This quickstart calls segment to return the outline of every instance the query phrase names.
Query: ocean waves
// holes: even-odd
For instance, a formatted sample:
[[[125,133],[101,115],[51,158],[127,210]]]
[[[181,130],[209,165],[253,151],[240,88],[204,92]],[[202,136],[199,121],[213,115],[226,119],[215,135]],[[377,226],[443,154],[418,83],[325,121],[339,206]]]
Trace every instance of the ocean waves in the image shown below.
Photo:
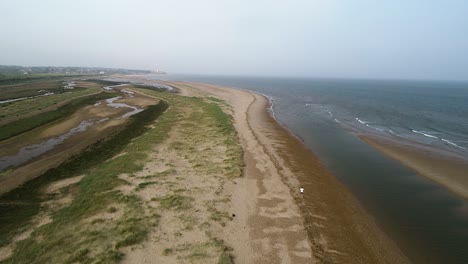
[[[449,134],[434,131],[430,131],[418,130],[409,128],[405,125],[398,126],[382,125],[378,125],[370,121],[368,121],[358,117],[353,118],[362,126],[381,132],[386,133],[384,135],[388,133],[395,137],[399,137],[408,140],[415,141],[427,144],[442,144],[450,147],[454,147],[460,150],[467,150],[463,143],[468,143],[466,140],[461,140],[451,139]],[[419,139],[411,135],[415,135],[423,137]],[[452,138],[457,138],[457,136],[452,136]],[[394,131],[397,129],[398,133]],[[427,141],[430,139],[432,141]]]
[[[444,138],[438,137],[434,135],[432,135],[438,133],[436,132],[432,132],[419,131],[412,129],[411,131],[414,133],[422,135],[425,137],[431,138],[437,140],[439,140],[447,144],[455,147],[461,149],[465,150],[467,149],[457,144],[450,140]],[[431,134],[429,133],[433,133]]]
[[[430,138],[438,139],[438,137],[430,134],[427,134],[430,132],[425,132],[414,130],[412,129],[411,131],[417,134],[423,135],[424,136]]]

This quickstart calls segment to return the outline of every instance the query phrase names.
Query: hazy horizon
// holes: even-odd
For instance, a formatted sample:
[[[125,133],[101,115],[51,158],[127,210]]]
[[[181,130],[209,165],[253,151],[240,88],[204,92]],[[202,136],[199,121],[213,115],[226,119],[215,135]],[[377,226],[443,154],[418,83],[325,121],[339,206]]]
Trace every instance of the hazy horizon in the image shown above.
[[[2,27],[2,40],[0,44],[0,64],[27,66],[68,66],[121,68],[159,70],[180,74],[247,76],[307,77],[316,78],[468,80],[468,16],[468,2],[451,0],[442,2],[436,1],[384,1],[377,3],[369,0],[349,1],[322,0],[308,1],[257,1],[253,3],[245,1],[98,1],[44,1],[20,0],[0,3],[0,8],[4,11],[0,20]]]

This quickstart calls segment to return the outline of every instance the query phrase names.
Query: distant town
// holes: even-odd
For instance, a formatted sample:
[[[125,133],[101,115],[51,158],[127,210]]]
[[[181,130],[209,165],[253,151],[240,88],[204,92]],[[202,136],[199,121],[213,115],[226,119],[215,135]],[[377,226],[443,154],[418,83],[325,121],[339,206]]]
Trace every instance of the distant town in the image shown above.
[[[54,74],[87,75],[93,75],[116,74],[147,74],[151,73],[158,74],[166,74],[166,72],[159,70],[153,70],[155,71],[147,70],[124,69],[114,68],[92,67],[62,67],[40,66],[29,67],[19,66],[0,65],[0,78],[5,77],[10,77],[15,75],[46,74]]]

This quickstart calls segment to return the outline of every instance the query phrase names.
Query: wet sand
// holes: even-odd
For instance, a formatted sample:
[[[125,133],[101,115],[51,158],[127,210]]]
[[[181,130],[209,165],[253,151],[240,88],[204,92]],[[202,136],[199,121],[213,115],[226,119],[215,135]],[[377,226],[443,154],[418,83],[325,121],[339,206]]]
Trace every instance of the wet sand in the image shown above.
[[[468,169],[468,161],[459,158],[442,155],[432,150],[417,145],[376,136],[360,135],[359,138],[368,144],[390,157],[398,161],[438,184],[442,185],[455,194],[468,200],[468,179],[467,175]]]
[[[240,263],[410,263],[395,244],[378,227],[371,217],[345,187],[332,175],[328,172],[315,155],[311,152],[295,137],[271,117],[268,110],[269,102],[265,97],[250,92],[211,85],[180,82],[162,82],[177,88],[184,95],[194,96],[207,94],[225,100],[232,108],[235,126],[240,138],[244,152],[245,162],[244,177],[226,190],[232,193],[232,208],[237,212],[238,220],[227,226],[226,240],[234,249],[236,260]],[[303,198],[298,193],[300,185],[306,189]]]

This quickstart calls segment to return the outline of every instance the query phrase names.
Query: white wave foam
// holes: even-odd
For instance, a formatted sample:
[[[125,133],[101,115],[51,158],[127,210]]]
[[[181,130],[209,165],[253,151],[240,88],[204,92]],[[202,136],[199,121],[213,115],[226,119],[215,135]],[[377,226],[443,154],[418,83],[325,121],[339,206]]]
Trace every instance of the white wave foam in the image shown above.
[[[368,122],[364,121],[360,120],[362,119],[356,118],[355,118],[358,122],[364,125],[367,125]]]
[[[371,122],[360,120],[362,119],[356,118],[355,118],[358,122],[366,126],[367,127],[377,130],[381,132],[384,132],[384,129],[369,125],[370,122],[371,124]]]
[[[411,131],[415,133],[423,135],[427,137],[432,138],[439,139],[438,137],[430,134],[426,134],[429,132],[425,132],[427,133],[421,131],[417,131],[412,129]]]
[[[259,92],[253,91],[249,91],[263,96],[267,98],[269,100],[270,106],[268,110],[269,110],[273,118],[276,120],[276,117],[274,109],[274,101],[273,97],[267,95]]]
[[[381,132],[384,132],[384,129],[373,126],[366,124],[366,126],[372,128]]]
[[[446,142],[446,143],[454,146],[461,149],[465,150],[466,149],[450,141],[445,139],[440,139],[445,142]]]
[[[341,120],[340,122],[339,120],[335,118],[334,121],[336,121],[336,122],[341,124]]]

